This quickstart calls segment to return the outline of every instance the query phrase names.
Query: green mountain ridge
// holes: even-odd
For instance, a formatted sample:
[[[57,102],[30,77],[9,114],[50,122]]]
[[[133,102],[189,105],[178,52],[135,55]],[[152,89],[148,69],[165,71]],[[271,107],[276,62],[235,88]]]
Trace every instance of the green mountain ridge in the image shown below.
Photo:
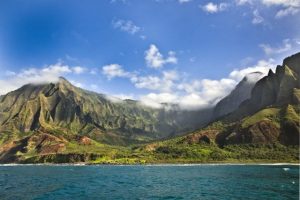
[[[0,162],[5,163],[10,162],[33,163],[48,162],[63,163],[74,162],[123,164],[128,163],[162,163],[224,162],[299,162],[299,123],[300,85],[299,81],[300,61],[300,52],[290,57],[286,58],[281,66],[277,66],[275,74],[271,70],[268,75],[257,82],[253,87],[250,98],[243,101],[237,109],[200,129],[192,131],[200,122],[207,122],[213,110],[197,111],[190,111],[155,109],[142,106],[134,101],[126,101],[120,104],[109,101],[102,95],[90,92],[74,87],[62,78],[59,83],[35,86],[27,85],[0,98]],[[181,137],[177,135],[187,133]]]
[[[126,144],[131,142],[146,141],[163,138],[197,128],[206,123],[208,119],[198,117],[193,120],[190,116],[195,116],[198,112],[169,109],[155,109],[141,105],[139,102],[128,100],[117,102],[110,101],[105,95],[90,92],[73,86],[66,80],[61,77],[58,83],[54,83],[38,85],[26,85],[15,91],[9,93],[1,98],[0,103],[0,131],[19,133],[41,130],[48,133],[62,132],[68,135],[73,134],[86,135],[100,142],[111,144]]]

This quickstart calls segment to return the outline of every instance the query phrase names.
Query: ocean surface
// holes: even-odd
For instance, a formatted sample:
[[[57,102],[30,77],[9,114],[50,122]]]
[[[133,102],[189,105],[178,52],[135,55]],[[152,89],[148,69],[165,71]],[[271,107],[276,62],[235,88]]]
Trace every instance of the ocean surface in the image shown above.
[[[272,200],[295,199],[299,199],[299,166],[285,165],[175,165],[123,166],[100,165],[90,166],[54,165],[11,165],[7,166],[3,165],[0,168],[0,199],[64,199],[143,199],[199,199],[203,200],[242,199],[257,199],[261,200],[272,199]]]

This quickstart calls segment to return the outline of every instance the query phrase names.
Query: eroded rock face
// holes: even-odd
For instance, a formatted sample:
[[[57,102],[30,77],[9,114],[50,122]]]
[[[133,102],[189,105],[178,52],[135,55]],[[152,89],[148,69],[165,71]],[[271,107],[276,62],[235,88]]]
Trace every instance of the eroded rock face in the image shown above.
[[[84,145],[91,145],[92,144],[92,140],[89,138],[85,136],[79,136],[77,139],[79,144]]]
[[[8,142],[2,145],[0,149],[0,163],[4,163],[19,162],[23,154],[30,152],[41,155],[51,154],[55,154],[63,152],[66,148],[66,143],[68,142],[64,139],[48,134],[40,132],[24,138],[11,141]]]
[[[278,140],[280,133],[280,129],[270,121],[265,120],[254,124],[247,128],[234,131],[227,136],[226,139],[226,144],[266,144],[278,142]]]
[[[32,138],[31,136],[28,142],[27,151],[34,149],[40,154],[53,154],[63,152],[66,148],[66,140],[59,138],[49,134],[44,133],[33,135]]]
[[[217,130],[204,130],[206,131],[202,131],[192,134],[188,135],[181,141],[180,141],[181,143],[194,144],[209,144],[214,141],[218,132]]]

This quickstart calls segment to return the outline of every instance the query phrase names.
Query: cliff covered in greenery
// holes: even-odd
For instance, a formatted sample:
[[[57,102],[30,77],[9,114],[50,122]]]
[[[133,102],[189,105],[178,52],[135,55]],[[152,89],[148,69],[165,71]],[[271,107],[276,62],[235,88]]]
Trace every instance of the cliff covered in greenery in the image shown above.
[[[164,163],[233,162],[299,162],[300,84],[299,78],[300,66],[300,53],[285,59],[282,65],[277,66],[275,74],[271,70],[268,75],[261,79],[253,86],[250,96],[231,112],[220,117],[206,126],[195,131],[191,130],[208,122],[211,110],[193,111],[184,111],[177,109],[155,109],[143,106],[138,102],[129,100],[113,102],[103,95],[90,92],[75,87],[62,78],[58,83],[39,85],[27,85],[0,98],[0,162],[5,163],[15,162],[24,163],[42,163],[46,162],[55,163],[83,162],[90,163]]]

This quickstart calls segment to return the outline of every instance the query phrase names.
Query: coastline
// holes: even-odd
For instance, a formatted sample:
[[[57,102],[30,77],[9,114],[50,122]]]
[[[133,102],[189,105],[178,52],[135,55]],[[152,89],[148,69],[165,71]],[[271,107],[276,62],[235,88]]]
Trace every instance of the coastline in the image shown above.
[[[300,166],[300,163],[290,162],[291,163],[285,162],[274,163],[258,162],[244,162],[238,163],[232,162],[216,163],[218,162],[214,163],[156,163],[140,164],[142,163],[136,164],[114,164],[96,163],[98,164],[90,163],[30,163],[26,164],[18,163],[12,163],[0,164],[0,167],[9,166],[148,166],[178,166],[228,166]]]

